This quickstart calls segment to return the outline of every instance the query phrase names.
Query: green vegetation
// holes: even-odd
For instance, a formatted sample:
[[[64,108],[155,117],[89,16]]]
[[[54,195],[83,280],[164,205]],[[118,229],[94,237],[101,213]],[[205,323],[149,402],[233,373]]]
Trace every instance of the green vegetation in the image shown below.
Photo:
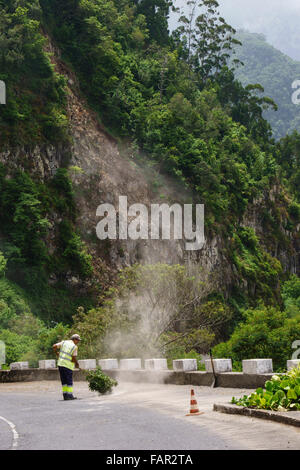
[[[296,60],[300,60],[300,53],[299,49],[300,35],[298,24],[299,24],[299,15],[298,2],[294,0],[288,0],[284,3],[280,0],[267,1],[262,3],[260,0],[253,0],[250,2],[243,2],[241,7],[239,0],[225,0],[220,3],[223,16],[235,27],[239,27],[245,24],[250,31],[260,31],[268,37],[269,42],[288,55]]]
[[[300,121],[299,114],[299,107],[292,102],[292,95],[295,90],[292,89],[292,83],[300,77],[300,62],[295,61],[267,43],[266,39],[263,35],[244,32],[239,32],[237,36],[242,45],[236,49],[236,56],[244,65],[236,69],[235,74],[236,78],[245,86],[254,83],[258,83],[263,86],[264,91],[269,97],[273,99],[278,106],[278,111],[265,111],[264,116],[270,123],[272,127],[274,137],[278,139],[283,137],[287,134],[291,134],[295,130],[299,130]]]
[[[7,89],[7,106],[1,106],[0,113],[0,146],[28,145],[33,142],[43,142],[47,141],[53,144],[67,140],[67,134],[68,122],[65,109],[66,102],[65,83],[65,78],[55,72],[50,59],[50,54],[45,51],[46,39],[41,33],[40,25],[41,13],[38,0],[0,0],[0,36],[1,40],[0,61],[0,79],[6,83]]]
[[[266,300],[274,299],[272,300],[278,303],[278,296],[277,287],[279,277],[282,271],[282,267],[280,263],[277,259],[273,258],[260,247],[259,241],[253,229],[246,227],[239,227],[233,236],[231,246],[233,263],[236,267],[241,278],[247,282],[247,286],[249,297],[254,296],[256,301],[260,298]]]
[[[205,83],[211,78],[215,78],[227,64],[230,57],[230,52],[234,55],[234,45],[242,45],[234,36],[236,32],[234,28],[227,24],[224,19],[220,15],[218,9],[218,2],[213,0],[190,0],[188,3],[189,11],[189,15],[180,17],[179,21],[180,25],[174,35],[177,40],[180,36],[182,52],[186,54],[186,59],[189,65],[192,65],[199,75],[202,82]],[[198,7],[201,14],[196,17],[195,12]],[[238,60],[232,60],[235,64],[239,62]]]
[[[300,209],[299,205],[300,201],[300,134],[295,131],[292,134],[285,137],[278,142],[278,162],[280,165],[280,169],[292,194],[294,194],[296,200],[291,204],[289,209],[290,215],[294,222],[299,223],[300,221]]]
[[[92,391],[96,391],[100,394],[109,393],[111,393],[113,387],[118,385],[117,381],[104,374],[100,367],[96,367],[98,368],[94,371],[89,371],[86,376],[86,380],[88,381],[89,385],[89,389]]]
[[[21,146],[25,161],[0,165],[0,337],[7,342],[9,361],[28,357],[32,363],[41,355],[51,354],[51,344],[75,330],[82,335],[81,353],[86,357],[105,356],[112,351],[118,356],[159,352],[170,360],[179,354],[199,359],[200,355],[216,343],[215,355],[231,356],[238,368],[243,358],[272,356],[276,368],[284,368],[293,340],[299,338],[299,305],[298,278],[288,279],[275,255],[294,256],[300,215],[299,184],[299,136],[296,132],[276,143],[264,112],[275,108],[278,96],[264,97],[260,83],[244,87],[234,76],[237,63],[228,63],[229,55],[241,47],[233,29],[218,13],[218,2],[214,0],[199,1],[202,8],[200,17],[181,17],[179,28],[170,35],[167,21],[172,2],[168,0],[5,0],[0,2],[0,79],[7,83],[8,104],[0,107],[0,151]],[[206,273],[176,265],[134,266],[120,272],[114,287],[107,292],[97,282],[91,257],[77,230],[77,209],[68,170],[61,167],[54,176],[42,181],[31,174],[30,149],[37,145],[51,145],[70,152],[65,79],[55,71],[49,53],[48,35],[62,53],[62,59],[77,77],[81,93],[98,116],[102,126],[134,149],[137,164],[144,158],[159,177],[152,185],[156,188],[160,176],[171,176],[174,182],[188,190],[192,202],[205,204],[206,237],[222,240],[217,252],[233,269],[232,289],[216,283],[216,292],[209,289],[214,283]],[[259,236],[245,223],[254,207],[265,232]],[[70,287],[69,282],[74,277],[77,284],[89,286],[82,290]],[[281,135],[284,131],[280,122],[272,129]],[[69,170],[77,174],[82,170],[74,165]],[[280,72],[286,62],[280,61]]]
[[[276,167],[269,137],[270,129],[262,117],[261,105],[273,104],[269,101],[255,96],[252,90],[244,90],[225,65],[228,53],[236,41],[232,37],[233,29],[220,20],[217,11],[217,2],[206,0],[203,4],[211,23],[205,45],[206,55],[201,57],[202,44],[198,40],[203,35],[207,17],[199,18],[192,34],[193,42],[189,50],[186,27],[180,28],[169,41],[158,40],[158,32],[152,33],[147,27],[148,16],[144,16],[146,5],[143,1],[136,10],[130,0],[104,2],[104,0],[63,2],[43,0],[41,3],[46,24],[62,50],[65,58],[74,68],[79,77],[82,91],[87,95],[90,103],[99,113],[106,126],[110,127],[114,133],[136,139],[139,146],[156,165],[160,172],[169,173],[190,187],[198,201],[206,201],[207,224],[214,227],[241,216],[248,204],[276,176]],[[156,27],[164,38],[166,32],[165,21],[161,21],[162,16],[158,14]],[[151,9],[158,2],[165,18],[169,1],[151,2]],[[55,14],[59,8],[61,15]]]
[[[2,326],[2,321],[0,324],[0,340],[4,342],[6,347],[6,364],[10,364],[11,362],[28,361],[31,367],[37,367],[39,360],[48,357],[52,358],[52,345],[66,338],[69,330],[67,326],[59,324],[52,328],[47,328],[43,322],[39,320],[31,313],[27,314],[23,314],[12,320],[8,324],[6,328]]]
[[[65,338],[68,334],[69,328],[61,323],[57,323],[55,326],[47,327],[45,323],[34,314],[34,309],[31,309],[30,297],[27,292],[5,277],[5,269],[6,261],[2,253],[0,252],[0,335],[0,340],[4,342],[6,346],[6,364],[22,360],[28,360],[31,366],[37,366],[38,360],[52,355],[52,345],[57,342]]]
[[[173,347],[168,348],[165,354],[165,356],[167,359],[167,364],[169,369],[173,369],[173,360],[180,359],[196,359],[197,363],[197,370],[205,370],[205,366],[201,361],[203,356],[194,349],[187,348],[189,352],[186,352],[186,348],[182,347],[183,346],[178,346],[176,342],[174,342],[171,346]]]
[[[225,358],[232,358],[233,362],[235,368],[240,369],[242,360],[244,359],[263,358],[272,358],[274,369],[278,371],[286,369],[286,361],[291,358],[293,352],[292,345],[300,336],[300,309],[296,304],[292,303],[292,297],[285,293],[287,305],[287,311],[281,311],[276,307],[265,306],[262,304],[255,308],[243,312],[242,320],[236,327],[228,342],[218,344],[213,350],[214,357]],[[291,281],[284,284],[283,291],[286,292]],[[292,319],[290,315],[291,310],[293,314]]]
[[[1,273],[5,265],[7,278],[16,283],[24,289],[23,294],[36,315],[47,322],[65,320],[70,320],[78,303],[73,300],[73,294],[60,280],[68,270],[74,275],[79,275],[83,279],[92,275],[91,257],[87,254],[85,246],[75,231],[76,214],[71,183],[66,170],[62,169],[58,170],[54,178],[47,183],[42,183],[33,179],[28,173],[20,170],[9,173],[7,167],[0,164],[0,220],[2,237],[0,241],[0,248],[3,253],[1,264]],[[61,217],[62,221],[56,236],[51,245],[49,241],[50,228],[57,217]],[[54,275],[57,279],[56,286],[49,285],[48,280],[50,275]],[[81,298],[81,304],[86,302]]]
[[[177,354],[183,354],[187,357],[195,357],[200,360],[200,354],[206,351],[220,335],[231,319],[231,311],[222,300],[208,300],[209,291],[207,281],[203,281],[204,274],[199,268],[189,269],[183,266],[175,265],[158,264],[145,266],[135,265],[120,272],[116,288],[110,290],[101,307],[93,309],[86,313],[80,308],[74,319],[73,329],[83,338],[81,345],[81,352],[86,357],[108,357],[112,354],[116,357],[140,357],[145,358],[157,355],[162,355],[169,359],[176,359]]]
[[[149,30],[150,37],[154,39],[157,43],[163,46],[164,45],[168,44],[170,40],[168,32],[168,26],[169,10],[172,6],[173,2],[170,0],[135,0],[133,2],[136,6],[136,11],[137,15],[143,15],[146,20],[147,29]]]
[[[274,375],[271,380],[270,380],[265,383],[265,390],[259,388],[253,393],[240,399],[232,398],[232,403],[244,407],[251,408],[266,409],[276,411],[300,410],[300,368],[295,368],[288,372],[287,375]]]
[[[288,281],[283,284],[282,293],[285,309],[289,317],[293,318],[299,315],[300,309],[300,280],[298,276],[292,275],[289,281]]]

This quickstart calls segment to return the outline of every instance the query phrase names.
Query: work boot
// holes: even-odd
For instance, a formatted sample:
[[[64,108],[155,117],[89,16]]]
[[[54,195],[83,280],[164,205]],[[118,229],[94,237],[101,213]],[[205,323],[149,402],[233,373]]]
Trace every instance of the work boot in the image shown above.
[[[66,400],[75,400],[78,398],[73,396],[74,395],[66,394],[66,397],[63,398]]]

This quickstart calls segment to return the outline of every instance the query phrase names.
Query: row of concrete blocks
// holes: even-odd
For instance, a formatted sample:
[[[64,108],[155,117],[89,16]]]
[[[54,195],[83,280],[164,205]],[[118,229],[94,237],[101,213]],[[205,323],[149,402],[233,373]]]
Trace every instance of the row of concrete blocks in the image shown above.
[[[118,363],[118,359],[103,359],[96,361],[96,359],[77,360],[81,369],[85,370],[96,369],[97,363],[104,370],[111,370],[115,369],[128,370],[142,370],[142,359],[134,358],[132,359],[121,359]],[[264,374],[273,373],[273,366],[272,359],[251,359],[242,361],[243,369],[243,373],[248,374]],[[176,371],[197,371],[197,363],[196,359],[179,359],[173,361],[173,369]],[[145,370],[168,370],[166,359],[145,359]],[[216,373],[221,373],[232,372],[232,363],[231,359],[214,359],[214,368]],[[39,362],[39,369],[51,369],[56,367],[56,360],[44,360]],[[10,364],[10,369],[29,369],[28,362],[18,362]],[[287,360],[287,369],[290,370],[300,364],[300,360]],[[211,360],[205,360],[205,368],[207,372],[212,372]]]
[[[127,370],[142,370],[142,363],[141,359],[135,359],[122,359],[119,361],[116,359],[103,359],[99,360],[93,359],[78,360],[79,365],[81,369],[86,370],[95,369],[98,365],[104,370],[112,370],[116,369]],[[145,362],[145,370],[168,370],[167,363],[167,359],[146,359]],[[56,360],[43,360],[39,362],[39,369],[51,369],[56,368]],[[10,370],[21,370],[30,368],[28,362],[18,362],[10,364]]]

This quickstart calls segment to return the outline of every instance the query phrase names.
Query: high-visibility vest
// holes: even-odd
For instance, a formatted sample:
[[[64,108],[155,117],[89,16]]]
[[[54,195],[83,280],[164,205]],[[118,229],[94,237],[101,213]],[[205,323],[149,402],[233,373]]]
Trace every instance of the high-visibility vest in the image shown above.
[[[69,369],[74,370],[75,366],[75,362],[72,362],[72,355],[76,347],[76,346],[72,340],[67,340],[62,343],[60,350],[59,358],[57,364],[58,366],[65,367]]]

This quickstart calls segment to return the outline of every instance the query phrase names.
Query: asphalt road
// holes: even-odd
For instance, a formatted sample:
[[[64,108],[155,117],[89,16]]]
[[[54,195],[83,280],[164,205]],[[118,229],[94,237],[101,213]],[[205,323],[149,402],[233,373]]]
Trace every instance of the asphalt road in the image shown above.
[[[250,391],[231,389],[211,389],[207,387],[194,387],[199,407],[204,414],[197,416],[185,416],[189,411],[191,386],[162,385],[122,383],[111,395],[101,396],[89,391],[86,383],[80,382],[74,385],[79,400],[63,402],[60,392],[60,384],[56,382],[32,382],[30,383],[0,384],[0,449],[46,450],[193,450],[300,449],[300,429],[284,425],[241,416],[226,415],[211,411],[214,403],[228,403],[233,395],[238,396]]]

